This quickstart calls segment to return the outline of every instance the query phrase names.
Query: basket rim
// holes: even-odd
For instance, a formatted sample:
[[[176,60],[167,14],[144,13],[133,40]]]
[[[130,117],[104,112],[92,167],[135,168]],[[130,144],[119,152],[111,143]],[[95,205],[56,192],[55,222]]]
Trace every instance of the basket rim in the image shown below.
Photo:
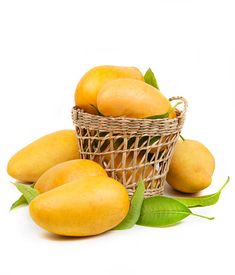
[[[188,104],[187,100],[184,97],[180,96],[174,96],[170,98],[169,97],[169,101],[181,100],[184,105],[184,106],[183,110],[179,110],[178,108],[174,109],[177,110],[177,114],[175,118],[160,118],[156,119],[144,118],[131,118],[124,116],[115,117],[111,116],[102,116],[95,114],[91,114],[82,109],[78,106],[76,105],[72,107],[72,112],[74,111],[78,111],[82,113],[88,117],[95,119],[101,119],[109,121],[129,121],[144,122],[142,121],[156,122],[156,120],[160,122],[168,121],[175,121],[183,117],[185,114],[187,110]]]

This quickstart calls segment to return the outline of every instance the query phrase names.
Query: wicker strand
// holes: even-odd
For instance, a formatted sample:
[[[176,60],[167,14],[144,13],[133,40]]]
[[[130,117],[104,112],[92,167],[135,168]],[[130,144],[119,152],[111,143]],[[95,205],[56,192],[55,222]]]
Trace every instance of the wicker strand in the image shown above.
[[[94,160],[100,163],[104,167],[108,174],[122,183],[127,189],[130,196],[132,196],[139,181],[143,180],[145,184],[145,197],[150,197],[154,195],[159,195],[163,194],[165,181],[174,149],[176,143],[178,139],[184,123],[186,110],[188,105],[186,100],[182,97],[173,97],[168,100],[173,101],[177,100],[183,102],[183,108],[181,104],[175,109],[176,113],[176,118],[171,119],[167,118],[159,119],[140,119],[121,117],[105,117],[87,113],[75,106],[72,110],[72,118],[77,134],[78,143],[80,148],[81,158]]]

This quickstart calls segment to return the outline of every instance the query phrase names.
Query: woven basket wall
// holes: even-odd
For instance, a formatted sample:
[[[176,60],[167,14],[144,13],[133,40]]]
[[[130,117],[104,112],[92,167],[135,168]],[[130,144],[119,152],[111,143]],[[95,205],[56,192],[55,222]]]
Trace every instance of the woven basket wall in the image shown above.
[[[139,181],[143,180],[145,184],[145,197],[150,197],[154,195],[163,193],[165,181],[175,144],[179,137],[184,122],[187,103],[185,99],[181,97],[174,97],[169,100],[174,100],[183,101],[184,107],[176,110],[177,117],[173,119],[138,119],[121,117],[115,118],[89,114],[80,109],[76,105],[72,110],[72,117],[74,125],[76,129],[79,146],[80,148],[81,158],[86,159],[94,160],[101,164],[110,176],[119,181],[126,187],[130,196],[132,196]]]

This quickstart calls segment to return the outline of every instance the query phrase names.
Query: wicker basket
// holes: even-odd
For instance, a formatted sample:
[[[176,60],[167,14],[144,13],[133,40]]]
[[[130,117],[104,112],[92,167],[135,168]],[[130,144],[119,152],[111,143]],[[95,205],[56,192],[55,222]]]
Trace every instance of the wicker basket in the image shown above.
[[[75,106],[72,110],[72,116],[74,125],[76,129],[79,146],[80,148],[81,158],[86,159],[95,160],[103,166],[109,175],[122,183],[127,189],[130,196],[132,196],[139,181],[143,180],[145,184],[145,197],[150,197],[154,195],[159,195],[163,193],[165,181],[175,144],[179,137],[184,122],[187,103],[185,99],[181,97],[172,97],[169,101],[179,100],[184,103],[183,108],[176,110],[176,118],[170,119],[165,118],[161,119],[140,119],[121,117],[104,117],[87,113]]]

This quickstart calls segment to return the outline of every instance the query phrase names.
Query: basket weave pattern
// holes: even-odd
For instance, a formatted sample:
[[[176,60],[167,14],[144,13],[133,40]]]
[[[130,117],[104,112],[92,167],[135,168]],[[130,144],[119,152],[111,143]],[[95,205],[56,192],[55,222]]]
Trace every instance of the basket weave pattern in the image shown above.
[[[183,126],[187,104],[186,100],[181,97],[174,97],[169,100],[178,100],[183,101],[185,107],[181,111],[176,109],[177,118],[171,119],[140,119],[120,117],[106,117],[89,114],[80,109],[76,105],[72,110],[72,118],[76,129],[78,141],[80,149],[81,158],[86,159],[94,160],[101,164],[110,176],[119,181],[126,187],[130,196],[132,196],[139,181],[143,180],[145,184],[145,197],[150,197],[154,195],[159,195],[163,193],[164,185],[174,147]]]

